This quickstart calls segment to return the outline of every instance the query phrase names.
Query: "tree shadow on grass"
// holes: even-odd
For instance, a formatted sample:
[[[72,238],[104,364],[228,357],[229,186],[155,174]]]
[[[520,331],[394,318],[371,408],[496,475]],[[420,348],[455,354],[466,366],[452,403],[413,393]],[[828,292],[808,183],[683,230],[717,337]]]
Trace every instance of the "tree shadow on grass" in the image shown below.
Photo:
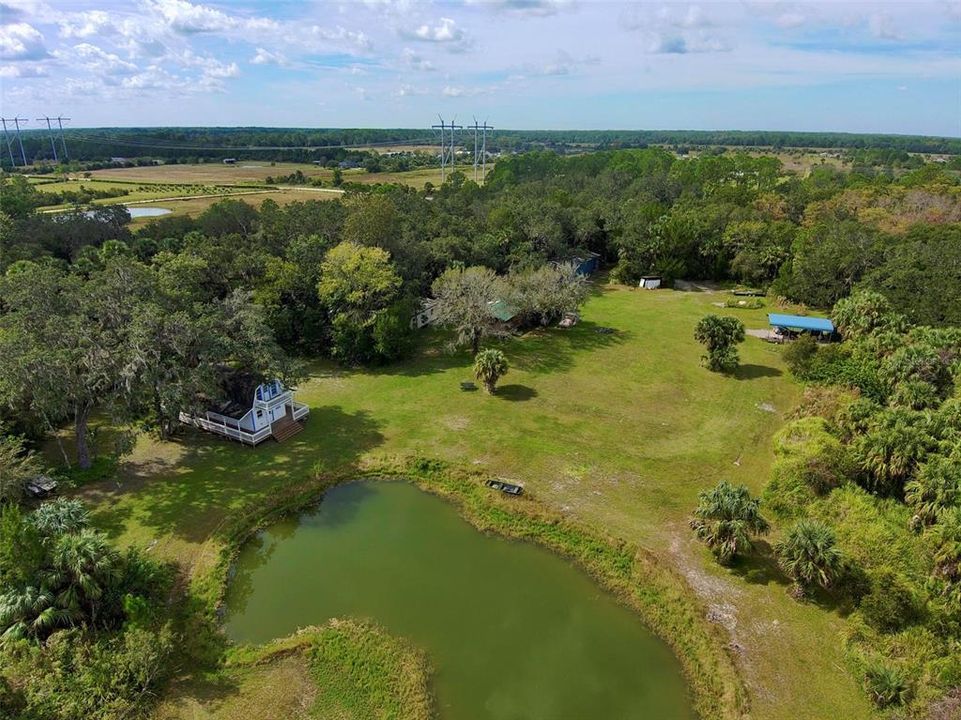
[[[165,699],[175,705],[179,699],[188,699],[203,706],[208,706],[212,709],[235,697],[240,695],[240,684],[236,678],[228,677],[223,673],[213,674],[202,674],[198,672],[187,677],[173,682],[165,695]]]
[[[736,563],[731,566],[731,572],[751,584],[763,585],[778,584],[786,587],[790,584],[790,580],[779,567],[773,547],[766,540],[758,539],[753,542],[753,551],[740,557]]]
[[[569,370],[573,366],[578,355],[589,353],[618,345],[628,341],[634,335],[631,331],[615,328],[609,328],[590,321],[582,321],[573,327],[565,329],[553,327],[538,328],[530,331],[518,339],[505,342],[501,345],[512,365],[521,370],[534,374],[544,374]]]
[[[96,513],[96,523],[111,534],[118,535],[125,529],[125,523],[134,513],[139,523],[156,535],[169,535],[188,542],[201,543],[214,532],[228,511],[269,496],[281,488],[300,482],[317,473],[354,464],[366,452],[382,444],[384,440],[379,424],[365,412],[347,413],[337,406],[313,407],[304,431],[280,445],[269,439],[254,449],[212,434],[190,430],[176,440],[187,448],[174,464],[139,482],[119,486],[112,480],[101,485],[99,503],[109,507]]]
[[[496,396],[508,401],[517,402],[527,401],[539,395],[535,389],[524,385],[516,384],[499,386],[496,391]]]
[[[765,539],[754,540],[754,550],[739,558],[737,562],[730,567],[731,572],[751,584],[768,586],[775,585],[781,587],[786,594],[792,593],[793,581],[779,566],[774,548]],[[845,584],[845,579],[840,579],[833,590],[828,590],[818,587],[812,588],[795,601],[810,603],[825,611],[836,612],[842,616],[849,614],[854,608],[853,601],[838,590]]]
[[[740,364],[733,374],[733,377],[739,380],[751,380],[766,377],[778,377],[783,374],[781,370],[776,368],[752,364]]]

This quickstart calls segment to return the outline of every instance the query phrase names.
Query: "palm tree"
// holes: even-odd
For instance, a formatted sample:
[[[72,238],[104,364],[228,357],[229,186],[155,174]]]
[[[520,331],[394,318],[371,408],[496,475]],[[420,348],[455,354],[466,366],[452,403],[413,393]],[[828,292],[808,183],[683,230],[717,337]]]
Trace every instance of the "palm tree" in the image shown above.
[[[722,480],[715,488],[699,493],[699,504],[693,514],[690,525],[697,537],[705,542],[722,564],[730,563],[741,551],[752,547],[751,536],[767,533],[770,524],[759,514],[760,500],[751,497],[746,487],[742,485],[736,486]]]
[[[892,425],[875,427],[856,441],[855,453],[861,467],[869,476],[868,484],[870,490],[882,494],[897,494],[905,481],[913,472],[931,448],[933,441],[931,437],[919,427],[901,422]]]
[[[96,624],[98,612],[105,589],[119,572],[119,557],[104,535],[89,529],[84,529],[79,532],[58,537],[51,554],[53,568],[47,573],[46,579],[50,587],[57,589],[56,606],[72,613],[82,613],[89,618],[92,624]]]
[[[482,381],[488,393],[494,394],[496,389],[496,383],[508,370],[508,364],[505,355],[499,349],[485,349],[476,354],[474,372],[476,378]]]
[[[0,596],[0,639],[7,640],[31,637],[43,637],[56,628],[70,625],[78,618],[78,614],[56,606],[54,594],[45,587],[28,586],[11,590]]]
[[[942,593],[957,602],[961,604],[961,507],[954,507],[941,514],[938,522],[930,530],[931,538],[935,546],[933,576],[942,586]]]
[[[905,501],[916,511],[911,522],[913,527],[918,528],[931,525],[937,521],[940,515],[948,509],[961,503],[961,457],[951,457],[935,456],[920,468],[916,478],[905,485]]]
[[[59,536],[66,534],[75,533],[86,527],[89,521],[89,516],[81,500],[60,497],[50,502],[43,503],[32,515],[34,525],[44,537],[46,542],[53,542]]]
[[[777,543],[775,548],[781,568],[794,580],[794,594],[801,596],[815,584],[827,589],[841,573],[843,569],[843,557],[836,545],[836,537],[830,526],[818,520],[802,519],[791,530],[784,539]]]

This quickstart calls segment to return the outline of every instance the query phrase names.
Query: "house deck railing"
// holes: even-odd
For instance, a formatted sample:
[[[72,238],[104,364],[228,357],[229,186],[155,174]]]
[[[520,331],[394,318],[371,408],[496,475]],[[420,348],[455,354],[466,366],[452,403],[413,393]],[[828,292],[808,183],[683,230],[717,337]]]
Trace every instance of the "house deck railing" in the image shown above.
[[[234,439],[242,443],[254,446],[272,436],[270,427],[253,432],[242,429],[237,425],[229,424],[227,420],[215,420],[186,414],[182,412],[179,417],[181,422],[198,428]]]
[[[293,420],[299,420],[308,415],[310,410],[308,406],[302,403],[292,402],[293,414]]]

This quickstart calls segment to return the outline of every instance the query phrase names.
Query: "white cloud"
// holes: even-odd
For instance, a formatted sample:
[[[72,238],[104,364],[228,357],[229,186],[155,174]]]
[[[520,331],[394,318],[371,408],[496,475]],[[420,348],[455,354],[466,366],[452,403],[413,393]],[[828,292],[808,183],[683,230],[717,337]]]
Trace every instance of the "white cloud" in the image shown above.
[[[401,59],[404,65],[418,71],[427,72],[436,70],[434,63],[420,55],[410,48],[405,48],[401,54]]]
[[[260,65],[265,65],[272,64],[282,66],[289,66],[289,61],[284,54],[277,52],[272,52],[263,48],[257,47],[254,57],[250,59],[251,64]]]
[[[794,28],[802,26],[807,21],[807,17],[803,14],[799,12],[786,12],[777,16],[774,21],[778,27],[786,29]]]
[[[548,63],[541,68],[540,74],[552,76],[568,75],[573,73],[577,69],[585,66],[596,65],[600,63],[600,58],[593,55],[589,55],[581,57],[575,57],[563,50],[558,50],[553,60]],[[532,71],[528,68],[527,71],[537,75],[536,70]]]
[[[14,61],[37,60],[50,56],[44,44],[44,36],[32,26],[26,23],[20,22],[0,26],[0,60]]]
[[[412,96],[423,95],[427,92],[423,89],[409,84],[402,84],[393,94],[398,97],[407,97]]]
[[[236,19],[219,10],[203,5],[196,5],[184,0],[149,0],[147,6],[152,13],[163,19],[168,26],[177,32],[189,34],[195,33],[218,32],[223,32],[237,27],[239,23]]]
[[[35,78],[48,76],[48,71],[41,64],[23,63],[19,63],[14,65],[4,65],[0,66],[0,78]]]
[[[505,12],[517,15],[523,15],[537,17],[544,17],[554,15],[563,10],[574,8],[574,2],[570,0],[467,0],[467,5],[480,6],[498,12]]]
[[[69,15],[59,20],[61,36],[65,38],[74,38],[83,39],[91,37],[113,27],[109,14],[103,11],[95,10]]]
[[[647,51],[656,54],[684,54],[689,52],[686,40],[682,36],[674,34],[661,34],[657,33],[652,35],[647,45]]]
[[[58,52],[57,56],[70,64],[76,63],[81,66],[87,71],[99,76],[106,75],[130,74],[135,72],[139,69],[135,64],[123,60],[117,55],[106,51],[89,43],[81,43],[73,47],[70,51]]]
[[[458,27],[455,20],[444,17],[437,24],[424,23],[414,28],[400,30],[401,36],[407,39],[444,45],[453,50],[464,50],[471,44],[464,30]]]
[[[877,39],[892,40],[900,40],[904,38],[896,28],[891,17],[887,13],[879,12],[871,15],[868,20],[868,25],[871,32]]]

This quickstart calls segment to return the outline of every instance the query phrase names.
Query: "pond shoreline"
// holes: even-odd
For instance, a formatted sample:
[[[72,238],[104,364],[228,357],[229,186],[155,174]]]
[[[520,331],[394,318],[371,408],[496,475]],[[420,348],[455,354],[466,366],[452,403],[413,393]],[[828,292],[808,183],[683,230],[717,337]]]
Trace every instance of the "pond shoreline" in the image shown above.
[[[242,546],[264,528],[288,516],[304,512],[320,504],[326,491],[338,485],[359,480],[403,480],[453,503],[459,514],[477,529],[515,539],[531,541],[570,560],[619,601],[638,614],[649,630],[669,645],[681,665],[697,715],[706,719],[731,720],[747,716],[747,692],[719,628],[707,620],[703,609],[681,577],[664,566],[651,552],[600,534],[580,524],[552,513],[531,497],[503,498],[484,486],[485,474],[421,458],[405,458],[361,469],[351,467],[328,473],[319,473],[305,482],[290,486],[270,500],[232,513],[215,535],[224,545],[214,570],[192,581],[192,589],[203,601],[210,622],[221,632],[223,603],[236,558]]]

